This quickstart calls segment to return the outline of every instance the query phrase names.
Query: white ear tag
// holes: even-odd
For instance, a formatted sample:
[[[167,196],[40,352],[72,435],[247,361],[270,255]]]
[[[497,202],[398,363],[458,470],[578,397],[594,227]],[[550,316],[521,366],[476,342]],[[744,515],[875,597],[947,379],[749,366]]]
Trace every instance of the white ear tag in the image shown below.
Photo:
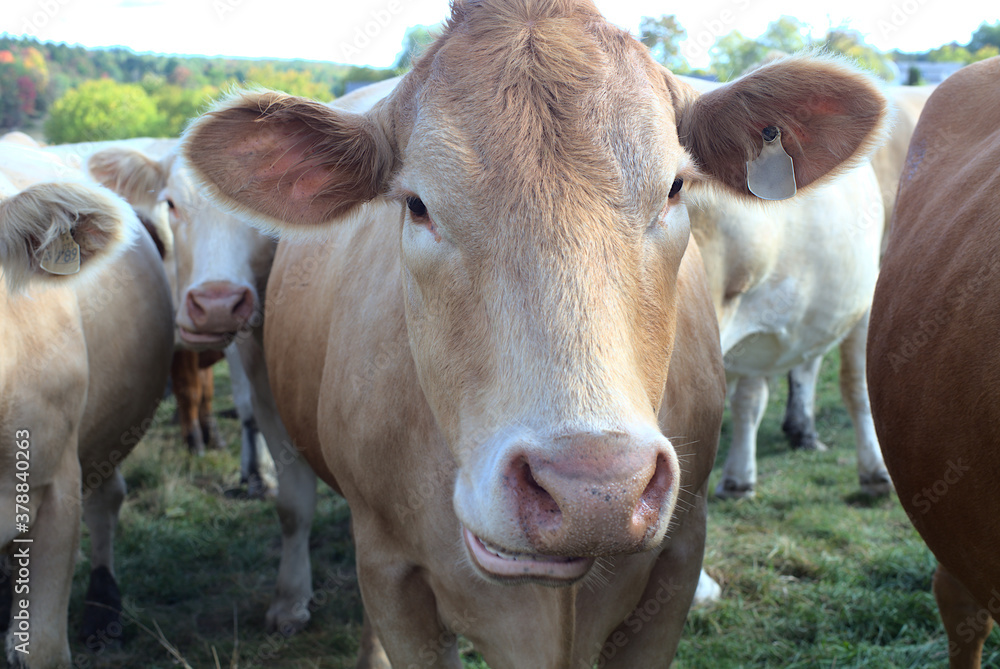
[[[80,269],[80,248],[68,231],[62,233],[57,240],[48,246],[44,251],[40,265],[47,272],[58,275],[68,275],[78,273]]]
[[[767,200],[782,200],[795,196],[796,186],[792,159],[784,150],[781,141],[781,131],[775,126],[769,126],[763,130],[763,147],[757,158],[747,162],[747,184],[750,191],[759,198]]]

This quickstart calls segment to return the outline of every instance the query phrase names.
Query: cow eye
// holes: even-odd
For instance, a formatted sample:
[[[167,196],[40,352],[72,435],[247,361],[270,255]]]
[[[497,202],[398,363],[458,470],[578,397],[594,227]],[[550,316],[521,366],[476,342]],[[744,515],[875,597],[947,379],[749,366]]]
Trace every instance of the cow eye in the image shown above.
[[[409,209],[414,216],[419,217],[423,217],[427,215],[427,209],[423,202],[419,198],[414,196],[415,197],[408,197],[406,201]]]
[[[671,188],[669,192],[669,197],[672,198],[678,194],[681,189],[683,185],[683,179],[680,178],[676,178],[673,183]]]
[[[175,209],[175,205],[173,201],[173,200],[168,198],[166,201],[168,208],[168,209],[173,210]]]

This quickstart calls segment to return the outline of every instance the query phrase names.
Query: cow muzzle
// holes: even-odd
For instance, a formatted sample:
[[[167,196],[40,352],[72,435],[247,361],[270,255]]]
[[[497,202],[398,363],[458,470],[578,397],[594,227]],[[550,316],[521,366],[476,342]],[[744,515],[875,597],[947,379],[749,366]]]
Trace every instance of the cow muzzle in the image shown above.
[[[477,567],[491,578],[502,580],[527,580],[555,584],[569,583],[585,576],[596,557],[628,554],[650,549],[662,540],[676,501],[680,471],[673,447],[659,432],[612,432],[567,434],[545,442],[519,441],[508,444],[497,463],[499,472],[488,498],[479,498],[491,508],[474,516],[483,533],[464,527],[465,545]]]
[[[254,312],[256,304],[253,291],[245,286],[221,281],[203,283],[186,291],[177,315],[177,324],[180,337],[185,344],[194,347],[210,347],[227,344],[237,332],[246,327]]]

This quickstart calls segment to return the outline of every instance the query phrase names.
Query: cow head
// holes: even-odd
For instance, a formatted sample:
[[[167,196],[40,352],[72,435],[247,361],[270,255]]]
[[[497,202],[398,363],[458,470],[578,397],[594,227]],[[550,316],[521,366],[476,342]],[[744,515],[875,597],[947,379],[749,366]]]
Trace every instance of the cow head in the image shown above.
[[[172,267],[177,332],[180,344],[192,349],[217,349],[225,347],[237,332],[255,324],[259,318],[264,284],[272,261],[275,242],[233,216],[218,209],[201,195],[183,159],[173,154],[158,161],[130,148],[111,148],[94,154],[88,161],[88,169],[99,181],[118,192],[142,213],[161,206],[167,210],[172,234],[172,253],[168,260]]]
[[[15,291],[34,280],[63,281],[92,272],[104,262],[112,259],[133,239],[139,227],[135,215],[126,203],[112,192],[84,179],[83,174],[30,147],[11,145],[0,146],[0,269],[8,290]],[[33,174],[29,183],[22,179],[12,180],[12,174]]]
[[[571,582],[587,573],[594,557],[650,549],[664,539],[683,478],[673,446],[658,428],[657,418],[672,353],[680,301],[677,277],[690,237],[683,189],[707,183],[747,198],[745,161],[759,150],[762,128],[778,124],[786,134],[801,189],[867,149],[885,116],[885,100],[860,74],[833,62],[796,60],[771,65],[711,95],[699,96],[653,62],[644,48],[583,2],[457,1],[445,32],[391,95],[363,114],[339,111],[308,100],[262,91],[237,93],[191,126],[181,149],[216,200],[246,218],[289,232],[336,224],[376,197],[398,201],[399,216],[384,234],[399,235],[407,329],[420,383],[458,466],[453,502],[469,554],[482,575],[501,581]]]

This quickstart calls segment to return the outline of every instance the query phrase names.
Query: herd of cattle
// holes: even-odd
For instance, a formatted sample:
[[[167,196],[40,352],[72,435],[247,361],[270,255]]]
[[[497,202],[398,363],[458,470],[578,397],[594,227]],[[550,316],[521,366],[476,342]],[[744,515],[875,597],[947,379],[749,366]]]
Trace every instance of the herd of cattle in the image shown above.
[[[962,626],[971,617],[1000,608],[999,524],[991,510],[1000,463],[991,446],[1000,435],[1000,370],[997,238],[1000,201],[1000,58],[965,67],[936,89],[884,89],[842,61],[814,56],[778,58],[721,87],[674,76],[586,2],[455,1],[451,22],[410,73],[326,104],[262,90],[236,92],[192,123],[182,140],[135,140],[44,148],[16,134],[0,140],[0,525],[13,589],[23,568],[29,588],[6,594],[8,660],[33,669],[70,666],[67,608],[82,519],[91,531],[91,577],[83,634],[94,634],[113,622],[121,605],[113,567],[113,538],[126,487],[117,466],[140,440],[171,376],[189,446],[197,452],[214,442],[209,364],[226,353],[244,426],[243,475],[254,492],[263,490],[255,431],[258,425],[274,463],[283,552],[267,625],[289,635],[307,625],[312,592],[309,541],[318,476],[348,501],[366,619],[358,667],[461,667],[451,630],[461,629],[493,667],[591,667],[608,638],[627,640],[605,666],[650,667],[670,664],[692,599],[718,595],[701,568],[706,528],[706,501],[728,387],[734,438],[715,494],[730,497],[754,494],[756,433],[767,401],[767,377],[789,373],[789,401],[784,426],[793,446],[819,450],[812,404],[820,359],[839,344],[842,394],[856,428],[860,488],[874,495],[894,490],[941,564],[933,582],[955,667],[976,667],[989,625]],[[799,192],[786,202],[762,203],[747,176],[752,169]],[[640,630],[624,623],[651,596],[663,604]],[[603,578],[582,588],[599,559]]]

